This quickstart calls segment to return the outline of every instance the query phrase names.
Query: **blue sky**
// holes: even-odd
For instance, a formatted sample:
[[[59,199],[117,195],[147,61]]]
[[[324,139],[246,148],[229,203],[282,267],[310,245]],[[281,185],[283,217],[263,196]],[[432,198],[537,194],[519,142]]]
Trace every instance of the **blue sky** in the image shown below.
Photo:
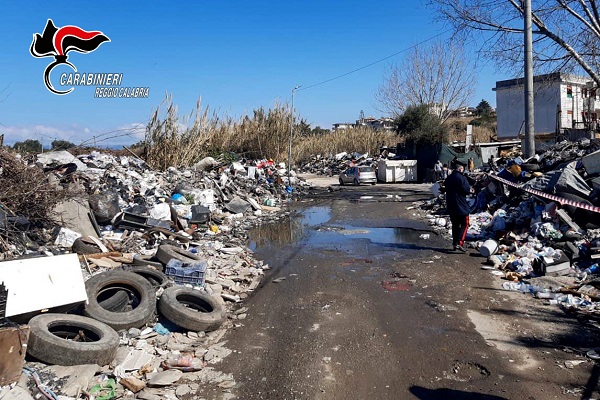
[[[198,99],[217,113],[237,118],[261,106],[270,108],[278,101],[289,101],[294,85],[306,87],[345,73],[405,49],[445,30],[420,1],[278,1],[257,1],[141,2],[98,2],[94,5],[72,2],[19,3],[1,0],[2,22],[0,29],[3,56],[0,61],[0,130],[8,143],[29,138],[41,140],[47,146],[53,139],[63,139],[78,143],[95,139],[100,146],[136,142],[142,136],[122,136],[125,129],[146,124],[153,111],[170,92],[181,114],[190,113]],[[116,72],[124,74],[122,86],[150,88],[148,99],[94,99],[94,87],[77,87],[68,95],[58,96],[49,92],[43,84],[43,71],[54,58],[33,58],[29,52],[33,34],[42,32],[49,17],[57,27],[74,25],[88,31],[100,30],[111,39],[89,54],[70,52],[69,59],[80,72]],[[295,93],[296,111],[312,125],[330,128],[333,123],[357,120],[361,109],[367,115],[378,117],[374,95],[382,81],[386,65],[402,61],[403,53],[388,60],[331,82]],[[494,74],[492,68],[483,65],[480,70],[478,87],[472,101],[475,106],[483,97],[494,106],[496,97],[491,89],[496,81],[510,77]],[[70,70],[57,68],[52,74],[52,81],[57,83],[60,72]]]

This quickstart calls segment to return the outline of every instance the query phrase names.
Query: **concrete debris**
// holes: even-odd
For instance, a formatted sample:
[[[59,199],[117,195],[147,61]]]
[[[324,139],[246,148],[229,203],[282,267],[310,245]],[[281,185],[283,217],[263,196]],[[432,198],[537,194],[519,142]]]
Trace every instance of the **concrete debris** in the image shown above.
[[[212,332],[184,331],[159,312],[147,325],[119,331],[120,344],[114,360],[107,366],[48,366],[39,362],[27,362],[25,366],[30,375],[22,375],[26,383],[19,394],[13,389],[10,394],[15,398],[40,397],[32,376],[36,373],[45,391],[67,398],[79,398],[93,388],[99,393],[144,399],[171,399],[193,396],[200,384],[211,383],[227,389],[235,386],[234,378],[206,366],[220,362],[232,352],[224,346],[223,336],[233,325],[227,316],[244,319],[249,310],[236,305],[258,286],[269,266],[254,258],[252,251],[246,246],[248,229],[275,220],[287,213],[285,203],[307,192],[310,187],[291,172],[270,160],[238,161],[226,166],[208,156],[189,169],[170,168],[163,172],[151,170],[141,159],[94,152],[76,157],[67,152],[49,152],[37,156],[37,162],[27,166],[25,160],[18,159],[24,168],[37,169],[60,191],[77,190],[77,200],[67,200],[57,206],[58,219],[31,223],[26,215],[13,215],[0,204],[0,260],[14,260],[0,264],[0,282],[5,281],[8,288],[8,316],[31,318],[20,313],[48,309],[52,312],[76,311],[87,298],[83,285],[85,280],[104,272],[130,269],[134,266],[149,266],[138,273],[150,283],[152,301],[143,307],[154,307],[167,287],[176,285],[172,278],[212,298],[222,306],[223,318],[214,320],[223,324]],[[112,282],[107,278],[106,287],[98,291],[98,303],[109,319],[119,320],[137,312],[147,289],[132,282]],[[45,281],[46,286],[31,286],[36,280],[13,279],[11,271],[27,267],[29,276],[47,277],[54,264],[61,265],[60,275]],[[191,275],[179,273],[176,267],[165,276],[168,263],[183,259],[202,266]],[[62,276],[68,273],[70,285],[78,284],[76,290],[62,288]],[[47,273],[30,273],[37,263],[43,264]],[[39,296],[52,291],[57,296]],[[65,302],[72,302],[74,307],[66,308]],[[27,300],[13,301],[16,295]],[[66,264],[76,267],[64,271]],[[135,290],[117,290],[124,286]],[[183,310],[178,318],[186,318]]]
[[[157,373],[148,381],[148,386],[167,386],[171,385],[179,380],[182,376],[184,372],[177,370],[168,370]]]
[[[124,386],[127,389],[133,392],[133,393],[137,393],[141,391],[141,390],[145,388],[146,384],[143,380],[133,377],[127,377],[120,380],[120,384]]]
[[[95,375],[100,372],[101,368],[95,364],[86,364],[88,365],[66,366],[49,366],[39,371],[43,375],[47,374],[54,376],[60,380],[67,380],[61,385],[60,393],[65,396],[75,397],[91,386],[90,383],[92,382]]]

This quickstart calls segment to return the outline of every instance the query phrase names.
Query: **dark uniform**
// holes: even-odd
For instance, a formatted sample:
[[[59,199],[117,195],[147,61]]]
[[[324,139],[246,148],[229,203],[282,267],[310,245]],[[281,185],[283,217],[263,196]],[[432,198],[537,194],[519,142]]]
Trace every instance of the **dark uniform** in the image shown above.
[[[470,192],[471,188],[465,176],[460,171],[454,170],[445,181],[446,199],[447,209],[452,225],[452,236],[454,249],[462,249],[469,224],[469,214],[470,208],[468,203],[466,197]]]

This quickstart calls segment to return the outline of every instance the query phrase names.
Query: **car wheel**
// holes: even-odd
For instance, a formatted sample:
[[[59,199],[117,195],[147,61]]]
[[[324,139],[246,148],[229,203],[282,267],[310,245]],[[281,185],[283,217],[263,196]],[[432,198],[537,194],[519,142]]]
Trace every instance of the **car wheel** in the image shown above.
[[[376,183],[374,182],[372,183],[370,184],[372,185],[376,185]]]
[[[92,318],[105,323],[116,330],[127,329],[134,327],[139,329],[154,318],[156,307],[156,296],[155,291],[147,279],[133,272],[117,270],[98,274],[88,279],[85,284],[88,297],[88,303],[84,309],[85,315]],[[104,295],[118,293],[119,290],[130,292],[135,299],[133,309],[125,312],[116,312],[108,310],[102,307],[100,303]]]
[[[185,329],[198,332],[201,331],[211,331],[216,329],[224,322],[224,315],[222,307],[216,299],[207,294],[197,290],[180,286],[175,286],[165,289],[158,302],[158,310],[164,317],[173,323]]]
[[[343,186],[344,184],[344,182],[342,178],[339,178],[339,182],[340,186]]]
[[[358,180],[355,178],[353,184],[354,182],[354,185],[358,186],[360,184]]]
[[[30,334],[27,346],[27,352],[32,356],[46,363],[66,366],[86,364],[97,364],[101,366],[107,365],[115,358],[119,342],[119,336],[110,326],[90,318],[76,315],[56,314],[41,314],[31,319],[28,324],[30,328]]]

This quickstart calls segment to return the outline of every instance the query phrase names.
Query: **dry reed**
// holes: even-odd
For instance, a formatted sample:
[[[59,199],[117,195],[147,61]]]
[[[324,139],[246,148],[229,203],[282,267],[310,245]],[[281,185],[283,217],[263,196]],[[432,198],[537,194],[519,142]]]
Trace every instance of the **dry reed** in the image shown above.
[[[180,118],[171,97],[167,96],[163,105],[167,107],[165,112],[157,108],[148,124],[146,134],[146,161],[154,168],[163,170],[171,166],[180,167],[190,166],[204,157],[230,151],[245,157],[258,159],[271,158],[278,162],[287,162],[290,136],[290,106],[286,103],[276,103],[273,108],[266,110],[262,107],[253,111],[252,115],[247,115],[237,120],[227,117],[223,117],[202,107],[199,100],[196,109],[185,118]],[[308,159],[314,154],[334,154],[344,151],[376,154],[381,144],[395,144],[398,140],[394,133],[375,131],[365,128],[350,129],[322,135],[307,135],[303,130],[307,125],[305,121],[294,119],[294,131],[292,149],[293,162],[297,163]]]

